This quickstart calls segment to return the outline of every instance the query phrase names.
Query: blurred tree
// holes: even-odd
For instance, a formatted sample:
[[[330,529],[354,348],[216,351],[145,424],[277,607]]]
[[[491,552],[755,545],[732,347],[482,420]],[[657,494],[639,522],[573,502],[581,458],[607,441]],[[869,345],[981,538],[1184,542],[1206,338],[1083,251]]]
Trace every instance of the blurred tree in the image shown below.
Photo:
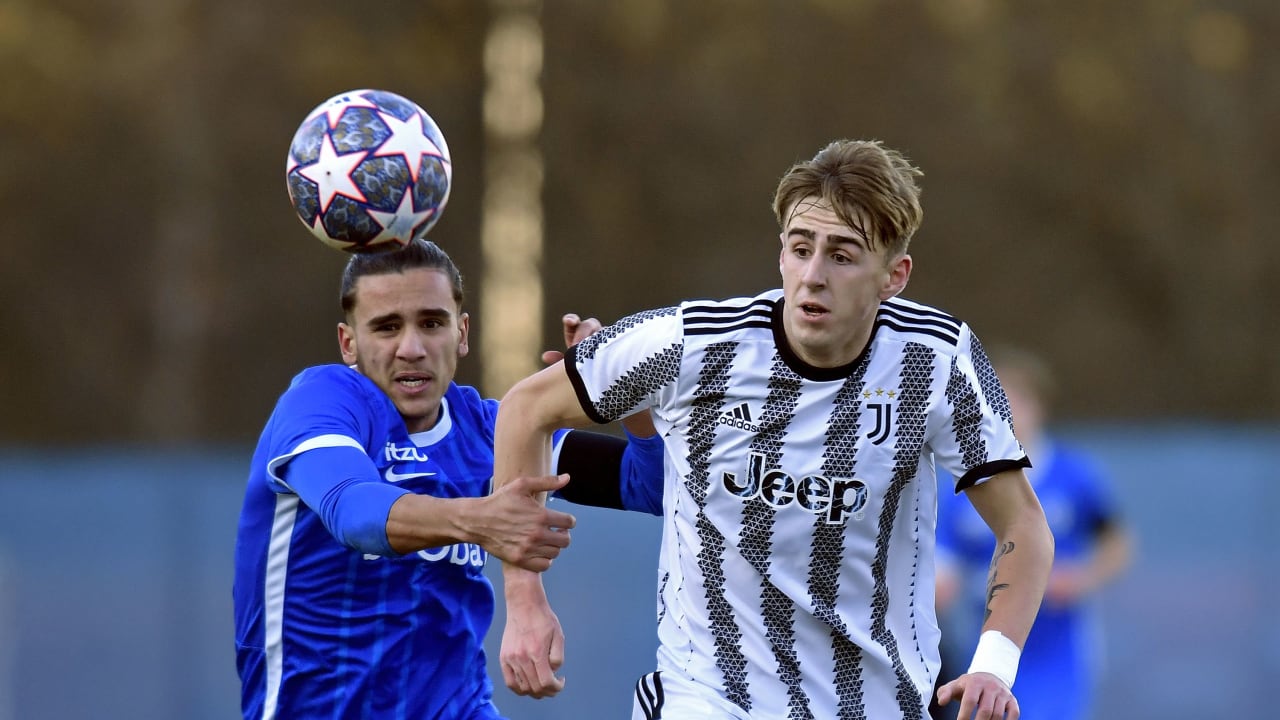
[[[1002,0],[701,0],[565,0],[544,4],[545,267],[546,343],[558,343],[557,316],[570,309],[612,320],[631,311],[695,296],[728,296],[776,284],[771,189],[784,168],[838,136],[876,137],[904,150],[925,170],[925,224],[912,249],[918,264],[908,295],[952,309],[990,340],[1009,337],[1052,353],[1069,386],[1090,389],[1062,403],[1065,417],[1275,419],[1280,416],[1280,338],[1266,320],[1279,298],[1274,197],[1280,189],[1280,153],[1272,119],[1280,114],[1280,54],[1267,39],[1280,30],[1280,6],[1268,0],[1088,0],[1070,5]],[[484,152],[481,117],[482,39],[490,17],[484,3],[382,0],[374,6],[314,1],[0,0],[0,138],[4,260],[0,265],[0,313],[9,351],[0,356],[0,443],[247,441],[290,376],[303,365],[335,360],[336,284],[343,257],[314,241],[292,215],[283,184],[284,155],[296,125],[315,104],[343,89],[381,86],[418,100],[444,128],[455,162],[454,194],[433,238],[452,251],[480,297],[479,209]],[[479,344],[461,377],[478,383],[486,354]]]

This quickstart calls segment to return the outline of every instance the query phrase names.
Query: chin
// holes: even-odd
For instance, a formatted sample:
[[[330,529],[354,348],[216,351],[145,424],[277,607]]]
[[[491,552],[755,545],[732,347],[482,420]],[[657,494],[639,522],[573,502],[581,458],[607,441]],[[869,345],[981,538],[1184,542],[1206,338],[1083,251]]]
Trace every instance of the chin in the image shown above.
[[[439,398],[430,399],[420,398],[395,403],[398,411],[405,418],[406,422],[434,417],[438,414],[441,402]]]

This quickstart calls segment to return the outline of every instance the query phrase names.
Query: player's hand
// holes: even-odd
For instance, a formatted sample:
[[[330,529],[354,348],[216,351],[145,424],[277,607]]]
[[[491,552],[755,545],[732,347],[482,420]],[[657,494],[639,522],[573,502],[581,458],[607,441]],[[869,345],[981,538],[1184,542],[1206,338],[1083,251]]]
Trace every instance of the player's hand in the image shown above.
[[[506,575],[507,618],[499,655],[505,683],[516,694],[540,699],[557,694],[565,685],[564,679],[555,675],[564,662],[564,637],[561,625],[548,603],[538,575],[527,580],[508,571]]]
[[[562,316],[562,323],[566,348],[571,347],[598,331],[603,327],[602,323],[596,318],[581,319],[577,314],[569,313]],[[542,359],[545,364],[551,365],[563,359],[564,355],[563,351],[549,350],[542,353]]]
[[[534,572],[542,572],[550,567],[553,559],[570,543],[569,530],[577,524],[574,516],[564,512],[548,509],[545,505],[543,494],[561,488],[568,482],[569,475],[563,474],[558,476],[520,477],[498,489],[493,494],[481,499],[483,510],[473,524],[472,531],[477,537],[477,541],[485,550],[503,561]]]
[[[994,675],[983,672],[964,674],[940,687],[937,694],[938,703],[945,706],[954,699],[959,698],[960,704],[958,715],[959,720],[1017,720],[1020,715],[1020,710],[1011,689]]]

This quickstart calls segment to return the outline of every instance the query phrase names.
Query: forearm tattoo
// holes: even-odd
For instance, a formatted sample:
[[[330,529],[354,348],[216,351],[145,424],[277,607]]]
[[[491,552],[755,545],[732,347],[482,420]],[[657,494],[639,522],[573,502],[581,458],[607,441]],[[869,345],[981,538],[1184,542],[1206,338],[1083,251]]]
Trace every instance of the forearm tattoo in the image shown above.
[[[997,583],[997,566],[1001,558],[1011,553],[1015,547],[1013,541],[1008,541],[1001,544],[996,550],[991,563],[987,586],[984,624],[992,612],[991,605],[996,595],[1001,591],[1009,587],[1009,583]]]

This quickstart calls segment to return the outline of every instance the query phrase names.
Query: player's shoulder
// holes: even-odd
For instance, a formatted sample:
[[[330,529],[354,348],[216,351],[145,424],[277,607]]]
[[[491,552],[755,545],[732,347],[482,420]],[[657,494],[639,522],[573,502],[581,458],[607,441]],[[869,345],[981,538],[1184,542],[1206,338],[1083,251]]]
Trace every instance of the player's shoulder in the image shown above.
[[[318,434],[347,435],[364,444],[383,436],[398,424],[402,427],[402,421],[393,403],[373,382],[351,367],[335,364],[309,367],[295,375],[289,387],[280,397],[270,419],[268,433],[274,440],[277,456],[291,451],[300,441]]]
[[[470,432],[477,430],[492,433],[494,423],[498,421],[498,401],[482,395],[473,387],[451,382],[444,392],[444,400],[453,424]]]
[[[324,388],[339,389],[364,393],[371,389],[377,390],[376,385],[353,367],[340,364],[325,364],[306,368],[295,375],[289,386],[289,391],[304,390],[309,392]]]
[[[954,316],[936,307],[904,298],[895,297],[881,302],[875,319],[875,338],[877,342],[911,342],[924,344],[939,352],[949,355],[955,354],[961,346],[962,340],[968,331],[966,324]]]
[[[482,414],[492,407],[496,407],[498,401],[494,399],[485,399],[475,387],[451,382],[446,390],[445,397],[450,404],[451,409],[457,412],[476,413]]]
[[[296,374],[282,398],[287,404],[296,405],[300,402],[308,408],[316,403],[357,403],[370,408],[382,408],[391,402],[374,383],[353,367],[340,364],[326,364],[309,367]]]
[[[718,337],[765,332],[772,336],[772,323],[775,309],[783,291],[776,289],[752,296],[713,300],[689,300],[682,303],[679,307],[684,334],[689,337]]]

